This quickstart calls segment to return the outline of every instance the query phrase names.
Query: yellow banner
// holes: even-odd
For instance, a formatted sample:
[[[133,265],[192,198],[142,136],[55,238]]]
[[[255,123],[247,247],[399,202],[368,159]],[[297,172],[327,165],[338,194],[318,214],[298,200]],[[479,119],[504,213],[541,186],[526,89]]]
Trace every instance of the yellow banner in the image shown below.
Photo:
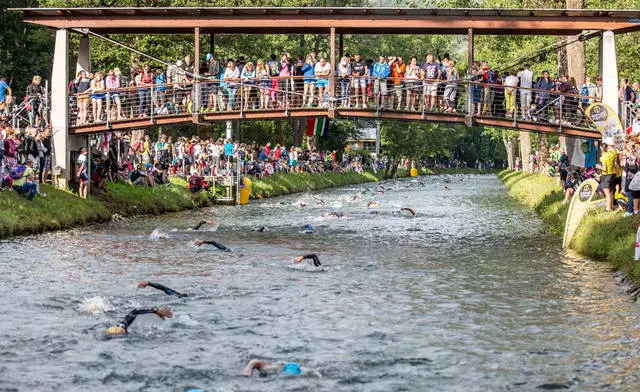
[[[593,179],[589,179],[580,184],[580,185],[574,193],[570,204],[565,225],[565,230],[563,240],[563,248],[568,247],[574,235],[577,230],[582,219],[588,210],[591,204],[591,201],[595,194],[599,183]]]
[[[596,102],[587,107],[586,112],[587,117],[594,123],[598,130],[602,135],[602,140],[612,139],[616,148],[620,151],[622,151],[624,147],[624,143],[625,133],[619,118],[613,109],[607,105],[602,103]]]

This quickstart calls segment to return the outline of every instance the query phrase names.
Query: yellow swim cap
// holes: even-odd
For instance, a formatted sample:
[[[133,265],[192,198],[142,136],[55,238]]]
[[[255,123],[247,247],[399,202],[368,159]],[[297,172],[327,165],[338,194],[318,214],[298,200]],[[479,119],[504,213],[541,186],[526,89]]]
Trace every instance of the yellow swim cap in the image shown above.
[[[125,334],[126,332],[127,331],[123,328],[118,326],[114,326],[107,329],[106,334],[110,335],[114,335]]]

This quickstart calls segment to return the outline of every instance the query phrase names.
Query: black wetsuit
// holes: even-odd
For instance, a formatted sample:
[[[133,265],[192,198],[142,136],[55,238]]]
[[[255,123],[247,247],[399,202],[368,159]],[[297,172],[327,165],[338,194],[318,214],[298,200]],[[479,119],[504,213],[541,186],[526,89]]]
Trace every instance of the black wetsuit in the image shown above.
[[[230,252],[231,250],[223,245],[215,241],[202,241],[202,244],[212,245],[221,250],[224,251]]]
[[[192,229],[195,231],[199,230],[199,229],[202,225],[207,224],[207,221],[201,221]]]
[[[187,294],[183,294],[176,291],[163,285],[155,283],[150,282],[149,281],[148,286],[160,290],[164,292],[168,295],[176,295],[176,296],[181,298],[183,297],[187,297]]]
[[[266,228],[263,226],[257,229],[255,230],[258,232],[264,232]]]
[[[310,255],[305,255],[302,260],[308,259],[312,259],[315,267],[317,267],[321,266],[320,260],[316,254],[308,254]]]
[[[134,321],[138,315],[143,314],[154,314],[158,312],[158,308],[146,308],[142,309],[135,309],[131,311],[126,315],[124,319],[117,324],[117,326],[122,328],[128,332],[128,328]]]

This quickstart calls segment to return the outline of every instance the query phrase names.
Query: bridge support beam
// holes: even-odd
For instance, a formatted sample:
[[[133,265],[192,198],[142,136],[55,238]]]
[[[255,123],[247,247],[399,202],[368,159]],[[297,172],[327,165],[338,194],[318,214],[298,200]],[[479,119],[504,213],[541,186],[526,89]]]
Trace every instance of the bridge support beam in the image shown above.
[[[193,108],[192,110],[194,118],[197,122],[197,117],[200,110],[202,96],[201,98],[200,73],[200,28],[195,26],[194,33],[194,60],[193,64],[194,68],[194,72],[196,76],[194,79],[195,85],[194,84]]]
[[[80,40],[79,46],[78,55],[76,66],[76,74],[82,70],[86,72],[88,76],[91,71],[91,45],[90,40],[88,36],[83,36]]]
[[[474,111],[472,97],[472,86],[469,79],[469,83],[467,85],[467,100],[466,104],[467,108],[467,115],[465,118],[465,124],[467,127],[471,127],[473,123],[473,115]],[[471,70],[472,65],[474,61],[474,33],[472,28],[468,28],[468,70]]]
[[[336,58],[336,32],[335,27],[330,27],[330,63],[331,67],[329,95],[330,99],[330,104],[333,104],[333,99],[335,95],[335,91],[336,87],[335,82]]]
[[[615,37],[613,31],[604,31],[600,39],[599,54],[599,73],[602,79],[602,83],[603,93],[602,102],[610,107],[618,114],[619,109],[618,92],[618,78],[617,61],[615,43]]]
[[[69,69],[68,55],[69,33],[66,29],[60,29],[56,31],[52,73],[51,80],[51,110],[52,146],[52,166],[54,176],[57,176],[57,186],[64,188],[68,187],[68,183],[70,178],[70,159],[68,127],[68,93],[67,89]]]

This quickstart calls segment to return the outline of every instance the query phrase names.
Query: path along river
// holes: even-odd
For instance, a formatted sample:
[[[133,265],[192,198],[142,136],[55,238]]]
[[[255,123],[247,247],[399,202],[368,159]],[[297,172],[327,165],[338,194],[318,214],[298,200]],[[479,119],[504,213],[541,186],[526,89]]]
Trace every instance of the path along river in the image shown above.
[[[183,391],[197,387],[210,391],[522,391],[553,389],[584,391],[637,391],[640,380],[640,307],[629,300],[605,266],[561,252],[559,238],[545,233],[543,224],[535,215],[515,205],[495,176],[438,176],[384,183],[384,193],[375,195],[376,184],[284,197],[240,207],[221,207],[114,223],[0,242],[0,391]],[[299,377],[241,377],[241,370],[250,358],[300,362],[305,373]],[[134,307],[163,305],[173,310],[174,318],[164,322],[152,315],[139,316],[126,337],[107,340],[102,333]],[[291,261],[296,255],[316,252],[327,269],[323,272],[292,268]],[[135,289],[140,280],[159,282],[191,296],[181,300],[152,289]],[[190,241],[213,238],[234,249],[231,253],[196,248]],[[198,233],[184,231],[201,219],[213,219],[217,225]],[[415,218],[396,216],[392,213],[405,205],[419,213]],[[307,222],[315,227],[316,234],[301,234]],[[345,214],[343,218],[323,217],[330,210]],[[365,208],[370,199],[381,203],[378,208]],[[261,225],[268,227],[265,233],[252,231]],[[313,195],[326,202],[321,208]],[[307,207],[295,206],[302,199]]]

